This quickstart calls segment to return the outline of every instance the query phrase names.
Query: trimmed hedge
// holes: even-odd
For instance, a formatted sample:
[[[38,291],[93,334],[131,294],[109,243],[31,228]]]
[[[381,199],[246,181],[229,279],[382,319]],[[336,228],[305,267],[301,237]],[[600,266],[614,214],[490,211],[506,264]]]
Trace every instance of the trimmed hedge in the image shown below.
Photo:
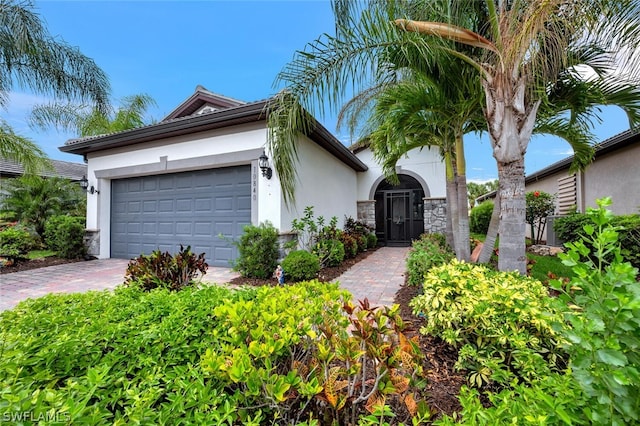
[[[44,241],[46,246],[50,249],[57,252],[58,256],[69,259],[80,258],[86,255],[86,248],[84,244],[85,224],[85,219],[81,217],[76,217],[64,215],[58,215],[50,218],[46,221],[44,231]]]
[[[494,206],[494,202],[487,200],[477,206],[473,207],[470,212],[469,224],[471,233],[486,234],[488,230]]]
[[[320,262],[317,256],[305,250],[297,250],[289,253],[282,262],[282,267],[284,270],[286,282],[296,282],[315,279],[320,269]]]

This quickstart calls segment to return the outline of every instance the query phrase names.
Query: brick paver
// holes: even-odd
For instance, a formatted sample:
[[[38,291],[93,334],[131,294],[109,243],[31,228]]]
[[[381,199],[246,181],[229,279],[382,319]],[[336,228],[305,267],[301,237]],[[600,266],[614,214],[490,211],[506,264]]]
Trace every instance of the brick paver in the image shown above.
[[[404,283],[404,277],[406,266],[405,262],[409,247],[381,247],[362,261],[358,263],[335,280],[340,283],[340,287],[352,292],[354,303],[367,297],[371,304],[391,306],[394,302],[395,294]]]
[[[112,289],[123,282],[128,260],[118,259],[103,259],[59,265],[20,272],[0,275],[0,311],[11,309],[20,301],[45,295],[49,293],[65,293]],[[393,305],[394,295],[404,282],[405,260],[409,248],[382,247],[357,264],[337,279],[341,287],[352,293],[354,302],[367,298],[374,305]],[[210,267],[202,281],[219,284],[226,283],[239,275],[228,268]]]

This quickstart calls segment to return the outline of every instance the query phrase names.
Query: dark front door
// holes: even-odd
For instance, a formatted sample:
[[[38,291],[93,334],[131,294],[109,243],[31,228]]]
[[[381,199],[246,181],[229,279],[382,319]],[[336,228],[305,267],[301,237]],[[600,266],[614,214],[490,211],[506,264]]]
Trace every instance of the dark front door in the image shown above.
[[[385,211],[386,224],[386,228],[385,232],[388,245],[407,245],[411,240],[411,212],[410,207],[411,191],[386,191],[384,195],[386,212]]]
[[[424,231],[424,191],[416,179],[410,176],[399,174],[399,184],[394,185],[385,180],[379,184],[375,193],[376,223],[376,234],[382,244],[394,246],[409,246],[412,240],[417,239]]]

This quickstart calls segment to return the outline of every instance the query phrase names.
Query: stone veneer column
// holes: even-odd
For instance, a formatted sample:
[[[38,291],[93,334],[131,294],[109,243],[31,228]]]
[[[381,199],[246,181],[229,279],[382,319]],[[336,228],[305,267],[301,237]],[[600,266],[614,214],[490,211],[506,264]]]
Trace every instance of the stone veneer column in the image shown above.
[[[446,198],[424,198],[424,223],[425,233],[445,233],[446,229],[446,223],[447,219],[446,214]]]
[[[99,256],[100,252],[100,229],[85,229],[84,244],[87,249],[87,254],[91,256]]]
[[[357,220],[363,222],[374,229],[375,229],[376,225],[375,216],[375,200],[364,200],[362,201],[357,201]]]

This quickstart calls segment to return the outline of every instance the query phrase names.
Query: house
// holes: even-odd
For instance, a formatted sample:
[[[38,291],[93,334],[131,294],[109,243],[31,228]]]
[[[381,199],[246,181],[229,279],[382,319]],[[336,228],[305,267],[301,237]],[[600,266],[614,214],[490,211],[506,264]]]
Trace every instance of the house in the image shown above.
[[[574,157],[571,156],[527,176],[525,182],[527,192],[538,190],[557,195],[557,214],[563,215],[575,210],[579,212],[585,212],[587,207],[597,207],[596,200],[608,196],[612,198],[611,212],[618,215],[638,213],[640,209],[640,167],[640,129],[624,131],[596,145],[594,161],[584,170],[570,173],[569,169]]]
[[[291,228],[292,220],[301,217],[306,206],[313,206],[315,215],[329,219],[335,215],[341,222],[346,217],[358,218],[376,226],[376,231],[385,244],[407,244],[425,230],[444,230],[442,216],[445,191],[445,171],[437,151],[425,150],[412,153],[398,164],[401,185],[394,187],[387,183],[367,148],[353,153],[317,122],[310,133],[299,137],[295,202],[288,205],[284,202],[277,173],[271,169],[270,152],[265,152],[267,138],[266,107],[271,99],[248,103],[211,92],[199,85],[193,94],[160,122],[128,131],[67,141],[61,150],[83,156],[88,166],[88,181],[95,191],[87,196],[87,230],[91,237],[90,252],[100,258],[131,258],[156,249],[175,251],[179,244],[190,245],[195,252],[205,252],[210,266],[226,266],[238,255],[231,241],[239,238],[245,225],[269,221],[285,236]]]
[[[620,133],[596,145],[594,161],[582,171],[571,173],[569,169],[575,157],[570,156],[525,177],[526,192],[541,191],[557,195],[556,215],[565,215],[573,211],[585,212],[588,207],[597,207],[596,200],[607,196],[612,198],[611,211],[617,215],[638,213],[640,209],[640,163],[640,128]],[[478,202],[495,197],[495,191],[478,198]],[[554,235],[549,234],[549,238],[545,235],[542,239],[548,239],[551,244],[556,243]]]
[[[69,179],[75,182],[80,182],[87,173],[87,165],[83,164],[57,160],[50,160],[53,169],[42,172],[42,177],[59,177]],[[4,189],[8,180],[22,176],[24,172],[23,166],[16,162],[0,158],[0,205],[2,205],[2,200],[5,194]]]

